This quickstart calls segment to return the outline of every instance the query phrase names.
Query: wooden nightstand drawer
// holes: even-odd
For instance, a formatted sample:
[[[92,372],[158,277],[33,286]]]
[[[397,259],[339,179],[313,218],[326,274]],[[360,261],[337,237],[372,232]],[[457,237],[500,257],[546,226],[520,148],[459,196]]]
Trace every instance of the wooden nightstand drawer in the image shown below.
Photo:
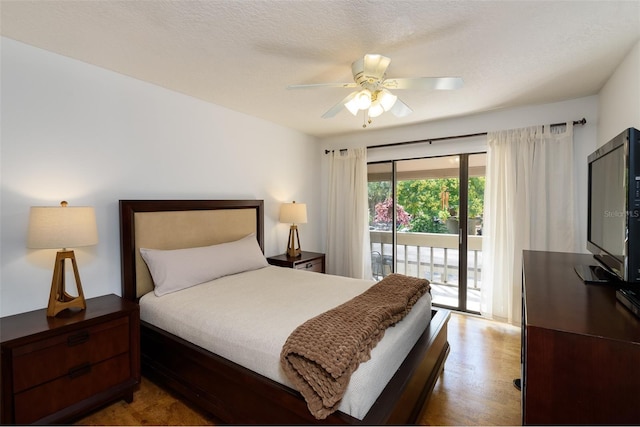
[[[69,424],[92,410],[116,400],[123,399],[130,403],[133,399],[133,393],[140,380],[139,306],[114,295],[107,295],[86,300],[86,309],[78,312],[63,311],[54,317],[46,317],[46,309],[42,309],[0,318],[1,394],[0,424]]]
[[[45,416],[114,386],[126,380],[131,375],[130,370],[129,354],[126,353],[93,365],[79,366],[72,372],[57,379],[24,391],[15,395],[15,424],[25,424],[35,422]],[[70,393],[71,388],[76,392]]]
[[[303,270],[324,273],[324,259],[315,259],[310,261],[297,263],[294,268],[297,269]]]
[[[14,392],[18,393],[23,390],[66,375],[80,367],[97,363],[128,351],[129,347],[129,326],[127,316],[119,319],[92,327],[57,336],[52,338],[16,348],[14,352]]]
[[[285,254],[273,256],[267,258],[268,263],[272,265],[283,267],[321,273],[325,273],[325,254],[321,253],[303,251],[299,257],[290,257]]]

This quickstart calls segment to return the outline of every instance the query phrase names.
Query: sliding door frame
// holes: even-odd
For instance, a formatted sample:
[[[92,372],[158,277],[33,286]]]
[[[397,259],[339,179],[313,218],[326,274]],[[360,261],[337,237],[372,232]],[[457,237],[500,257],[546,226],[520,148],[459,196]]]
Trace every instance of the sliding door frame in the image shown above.
[[[468,228],[469,166],[469,156],[477,154],[483,154],[486,152],[473,152],[469,153],[446,154],[435,156],[416,157],[403,159],[384,160],[367,163],[370,164],[380,164],[391,163],[391,183],[390,188],[393,205],[393,217],[391,238],[392,246],[392,272],[396,272],[397,248],[397,212],[396,208],[397,202],[397,162],[442,157],[452,157],[457,156],[459,160],[458,176],[459,182],[459,204],[458,208],[459,228],[458,233],[459,237],[458,242],[458,304],[456,307],[450,306],[443,306],[465,312],[478,313],[467,308],[468,277]]]

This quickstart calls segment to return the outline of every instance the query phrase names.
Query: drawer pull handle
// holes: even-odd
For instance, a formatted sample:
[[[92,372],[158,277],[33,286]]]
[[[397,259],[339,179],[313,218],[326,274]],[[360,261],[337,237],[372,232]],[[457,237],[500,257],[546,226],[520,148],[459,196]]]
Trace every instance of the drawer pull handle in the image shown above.
[[[313,264],[311,263],[307,263],[305,268],[308,269],[312,268],[313,266]]]
[[[67,343],[69,347],[77,345],[84,343],[88,341],[90,336],[89,332],[85,330],[78,333],[74,335],[69,336],[67,342]]]
[[[90,363],[85,363],[74,367],[70,368],[68,372],[68,374],[69,378],[74,379],[84,375],[90,373],[91,369],[91,367]]]

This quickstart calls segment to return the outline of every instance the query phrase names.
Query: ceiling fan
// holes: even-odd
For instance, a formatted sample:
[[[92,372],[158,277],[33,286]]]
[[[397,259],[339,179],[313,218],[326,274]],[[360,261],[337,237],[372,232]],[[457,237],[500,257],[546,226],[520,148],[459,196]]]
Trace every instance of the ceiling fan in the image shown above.
[[[325,118],[332,118],[344,108],[356,116],[361,109],[365,112],[365,123],[362,127],[366,127],[366,122],[371,123],[371,118],[377,117],[383,113],[389,111],[397,117],[404,117],[414,111],[388,89],[401,90],[409,89],[446,90],[459,89],[464,84],[461,77],[428,77],[406,78],[386,78],[386,71],[390,63],[390,58],[377,54],[367,54],[362,58],[352,63],[352,71],[354,82],[346,83],[328,83],[293,85],[289,85],[287,89],[298,89],[330,87],[357,88],[321,116]]]

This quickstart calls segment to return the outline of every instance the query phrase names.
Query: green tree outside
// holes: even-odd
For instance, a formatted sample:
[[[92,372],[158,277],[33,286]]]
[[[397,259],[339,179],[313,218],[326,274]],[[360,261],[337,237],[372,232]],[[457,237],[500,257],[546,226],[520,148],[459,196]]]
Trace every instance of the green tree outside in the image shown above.
[[[437,179],[409,180],[399,181],[397,187],[397,202],[410,217],[408,226],[404,226],[407,231],[434,233],[447,233],[446,220],[451,216],[457,215],[459,204],[459,180],[455,178],[440,178]],[[469,201],[468,205],[469,217],[482,217],[484,207],[484,199],[485,177],[469,177]],[[391,195],[391,183],[387,181],[369,182],[369,201],[370,223],[375,226],[374,221],[377,206],[384,203]]]

